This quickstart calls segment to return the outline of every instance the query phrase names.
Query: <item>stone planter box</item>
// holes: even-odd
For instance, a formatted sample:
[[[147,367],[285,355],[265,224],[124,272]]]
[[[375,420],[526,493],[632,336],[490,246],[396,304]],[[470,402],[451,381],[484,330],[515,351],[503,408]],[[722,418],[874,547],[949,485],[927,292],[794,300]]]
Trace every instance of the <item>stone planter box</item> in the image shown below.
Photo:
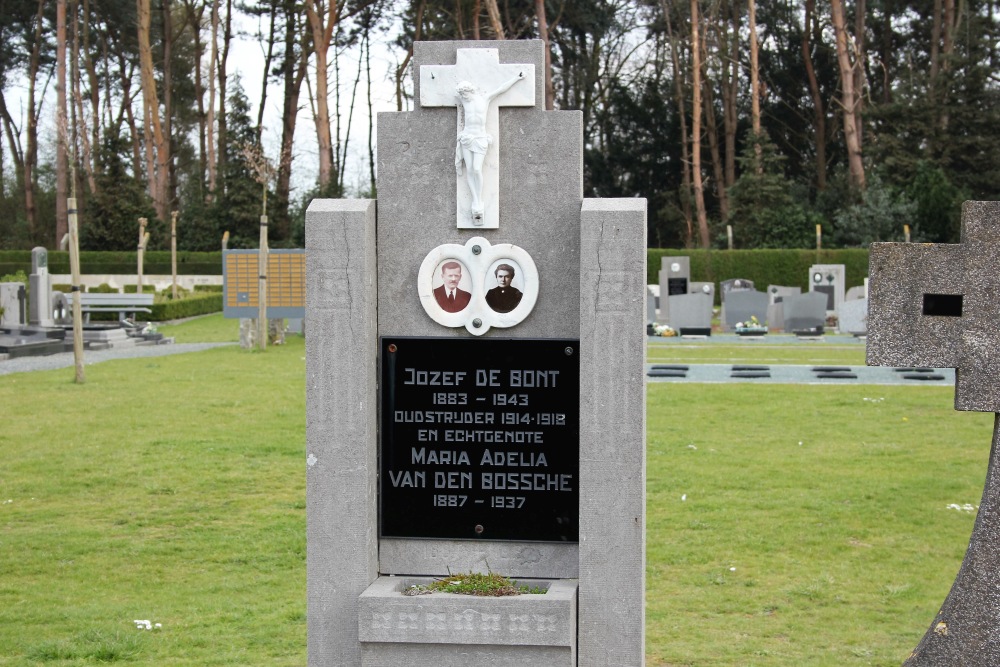
[[[489,665],[493,667],[569,667],[576,664],[577,602],[577,579],[545,580],[517,579],[520,585],[547,587],[546,593],[503,597],[483,597],[435,592],[427,595],[406,596],[401,592],[411,585],[430,583],[430,578],[381,576],[359,598],[359,639],[361,643],[362,665],[366,667],[422,667],[467,667],[475,665]]]

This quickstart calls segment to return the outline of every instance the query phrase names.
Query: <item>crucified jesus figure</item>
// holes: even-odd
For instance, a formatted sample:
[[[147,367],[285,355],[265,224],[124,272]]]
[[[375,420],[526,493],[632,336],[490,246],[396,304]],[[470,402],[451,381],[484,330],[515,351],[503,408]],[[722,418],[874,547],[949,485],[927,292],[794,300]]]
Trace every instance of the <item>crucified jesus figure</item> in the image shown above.
[[[483,225],[484,207],[482,199],[483,179],[483,167],[487,151],[494,138],[486,131],[487,116],[490,104],[495,98],[508,90],[524,77],[523,71],[488,94],[484,93],[473,83],[466,81],[459,82],[455,88],[464,110],[464,125],[457,138],[455,162],[457,172],[460,176],[464,163],[466,175],[472,198],[471,211],[474,224]]]

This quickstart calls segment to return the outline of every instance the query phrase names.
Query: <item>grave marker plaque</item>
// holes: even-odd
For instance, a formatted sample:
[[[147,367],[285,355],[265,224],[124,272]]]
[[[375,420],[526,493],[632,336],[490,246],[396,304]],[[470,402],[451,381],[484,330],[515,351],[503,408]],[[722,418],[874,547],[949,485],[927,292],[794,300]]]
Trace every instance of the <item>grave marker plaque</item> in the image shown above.
[[[579,342],[574,340],[539,340],[420,338],[382,338],[381,345],[382,406],[380,498],[380,532],[383,537],[432,538],[576,542],[579,530]]]

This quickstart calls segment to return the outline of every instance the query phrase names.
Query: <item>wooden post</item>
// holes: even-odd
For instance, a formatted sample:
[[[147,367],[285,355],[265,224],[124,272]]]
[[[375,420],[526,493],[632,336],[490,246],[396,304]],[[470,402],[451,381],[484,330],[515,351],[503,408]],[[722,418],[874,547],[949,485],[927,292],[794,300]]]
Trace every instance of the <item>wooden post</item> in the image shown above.
[[[911,241],[911,236],[910,227],[908,224],[904,224],[904,238],[906,243],[910,243]]]
[[[137,282],[136,293],[141,294],[143,290],[143,275],[144,253],[145,245],[144,240],[149,237],[145,231],[148,221],[144,216],[139,219],[140,228],[139,233],[139,240],[137,248]]]
[[[69,237],[69,248],[73,299],[72,309],[73,325],[73,345],[75,372],[75,383],[80,384],[85,383],[85,377],[83,353],[82,308],[78,229],[76,197],[67,198]]]
[[[727,235],[728,247],[729,250],[733,250],[733,232],[732,225],[727,225],[726,227],[727,231]]]
[[[257,332],[259,349],[263,351],[267,345],[268,330],[267,309],[267,280],[268,254],[268,218],[263,214],[260,218],[260,238],[259,261],[258,313]]]
[[[816,250],[821,252],[821,248],[822,244],[821,242],[822,236],[822,228],[821,224],[816,224]]]
[[[178,299],[177,270],[177,237],[176,228],[178,213],[176,210],[171,213],[171,258],[172,280],[172,299],[176,301]]]
[[[229,232],[225,231],[222,238],[222,250],[226,252],[228,244],[229,236]]]

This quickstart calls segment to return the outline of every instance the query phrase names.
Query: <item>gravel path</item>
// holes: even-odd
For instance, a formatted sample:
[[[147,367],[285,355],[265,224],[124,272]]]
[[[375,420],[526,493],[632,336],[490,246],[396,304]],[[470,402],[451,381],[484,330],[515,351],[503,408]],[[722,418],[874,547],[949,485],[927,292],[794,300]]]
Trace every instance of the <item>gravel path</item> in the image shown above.
[[[115,347],[106,350],[88,351],[84,353],[84,364],[89,365],[115,359],[154,357],[200,351],[230,345],[235,345],[238,343],[175,343],[171,344]],[[0,361],[0,375],[74,367],[74,357],[72,351],[47,356],[25,357]]]

